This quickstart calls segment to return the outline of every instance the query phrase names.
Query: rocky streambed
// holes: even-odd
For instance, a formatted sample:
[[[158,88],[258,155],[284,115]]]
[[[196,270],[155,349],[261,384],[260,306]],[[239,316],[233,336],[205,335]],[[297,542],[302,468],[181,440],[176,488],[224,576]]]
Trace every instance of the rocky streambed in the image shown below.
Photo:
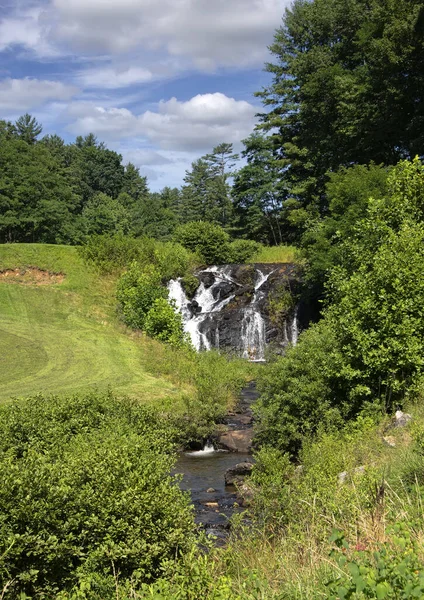
[[[242,510],[241,501],[237,494],[235,483],[239,482],[250,473],[252,464],[251,447],[253,436],[253,418],[251,405],[259,395],[253,382],[242,390],[237,408],[233,413],[229,413],[224,421],[225,428],[215,439],[208,441],[203,449],[192,452],[185,452],[181,454],[176,466],[175,472],[182,475],[181,488],[190,492],[195,509],[195,519],[197,524],[209,534],[217,536],[218,542],[224,543],[228,534],[230,517],[235,513]]]

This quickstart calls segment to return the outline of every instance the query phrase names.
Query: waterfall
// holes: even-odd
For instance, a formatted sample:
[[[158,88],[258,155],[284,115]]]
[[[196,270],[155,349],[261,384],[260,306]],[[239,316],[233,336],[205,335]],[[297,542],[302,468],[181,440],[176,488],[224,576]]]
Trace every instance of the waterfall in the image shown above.
[[[216,300],[214,293],[217,283],[207,287],[201,282],[192,301],[189,301],[183,289],[180,278],[177,280],[171,280],[168,285],[169,298],[175,302],[176,308],[182,313],[183,321],[184,331],[189,334],[194,347],[198,350],[211,350],[212,344],[206,333],[201,331],[201,326],[212,313],[219,313],[234,297],[234,293],[227,298],[220,300],[219,294]],[[214,266],[201,272],[206,273],[217,274],[219,284],[221,280],[233,282],[224,270],[218,274],[218,267]],[[197,314],[193,314],[190,310],[189,305],[197,306],[202,310]],[[219,330],[217,329],[215,335],[215,342],[214,347],[219,347]]]
[[[255,265],[251,266],[226,265],[209,267],[197,273],[200,283],[192,300],[188,300],[180,279],[170,281],[168,287],[170,299],[174,301],[176,309],[182,314],[184,329],[189,336],[194,347],[199,351],[214,348],[228,349],[249,360],[259,362],[265,360],[265,350],[269,325],[264,311],[269,285],[265,284],[273,273],[281,270],[282,266]],[[292,318],[284,327],[279,339],[284,347],[291,343],[295,346],[298,336],[297,308]],[[234,300],[234,304],[225,311],[222,310]]]

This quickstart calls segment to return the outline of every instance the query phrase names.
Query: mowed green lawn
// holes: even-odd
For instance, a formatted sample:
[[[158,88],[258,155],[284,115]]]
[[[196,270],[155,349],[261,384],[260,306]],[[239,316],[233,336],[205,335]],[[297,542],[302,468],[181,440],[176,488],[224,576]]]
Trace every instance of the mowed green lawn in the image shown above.
[[[120,327],[115,313],[114,284],[112,280],[99,277],[84,265],[75,248],[66,246],[15,244],[0,246],[0,270],[34,267],[56,273],[64,273],[63,283],[19,282],[20,276],[0,277],[0,401],[40,393],[69,393],[95,388],[103,390],[109,387],[119,394],[126,394],[148,401],[161,397],[178,395],[179,390],[168,381],[148,374],[142,369],[143,340],[132,337]]]

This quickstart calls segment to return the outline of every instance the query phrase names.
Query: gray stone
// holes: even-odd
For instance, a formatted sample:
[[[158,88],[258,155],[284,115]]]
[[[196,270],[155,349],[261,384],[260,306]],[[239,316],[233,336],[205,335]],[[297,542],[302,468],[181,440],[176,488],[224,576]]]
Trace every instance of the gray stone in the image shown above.
[[[407,425],[412,419],[412,415],[403,412],[399,410],[395,412],[395,414],[393,426],[396,428],[403,427]]]
[[[348,476],[348,472],[346,471],[342,472],[338,475],[338,480],[339,484],[344,484]]]
[[[251,474],[253,467],[253,463],[248,462],[244,462],[236,465],[226,470],[225,477],[225,485],[233,485],[237,483],[242,483],[245,477],[249,476]]]
[[[219,447],[233,452],[249,453],[252,446],[252,442],[254,434],[253,429],[245,429],[239,430],[228,431],[220,436],[217,441]]]

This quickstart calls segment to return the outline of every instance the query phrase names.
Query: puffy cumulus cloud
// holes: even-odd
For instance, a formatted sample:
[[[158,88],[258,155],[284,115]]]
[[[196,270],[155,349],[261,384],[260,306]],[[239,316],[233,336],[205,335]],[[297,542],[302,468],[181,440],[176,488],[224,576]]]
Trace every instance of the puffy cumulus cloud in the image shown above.
[[[207,150],[223,141],[237,144],[252,131],[255,123],[256,108],[245,101],[238,101],[221,93],[198,95],[185,102],[180,102],[175,98],[160,102],[157,112],[147,111],[137,116],[126,108],[109,108],[99,107],[87,102],[75,103],[69,107],[68,114],[74,120],[68,129],[74,133],[85,134],[92,132],[107,140],[121,139],[138,136],[148,140],[162,149],[182,151],[198,151]]]
[[[98,106],[91,102],[78,102],[70,105],[67,112],[69,117],[75,121],[67,128],[73,133],[85,135],[92,132],[106,140],[120,139],[137,135],[139,127],[139,119],[127,109],[123,108],[106,108]]]
[[[16,44],[23,44],[39,53],[51,53],[51,44],[65,52],[69,49],[79,52],[110,55],[135,51],[141,56],[143,51],[161,52],[171,56],[190,61],[200,68],[213,69],[218,66],[248,66],[262,64],[274,31],[279,25],[285,6],[289,4],[288,0],[118,0],[39,0],[38,6],[6,17],[0,27],[0,49]]]
[[[7,78],[0,81],[0,110],[5,111],[13,111],[28,110],[42,105],[51,101],[66,101],[70,99],[78,93],[78,88],[59,82],[27,78],[23,79],[15,79]]]
[[[252,105],[245,101],[238,101],[221,93],[198,95],[186,102],[180,102],[174,98],[166,102],[160,102],[158,112],[147,111],[140,118],[142,129],[149,139],[167,150],[200,150],[207,149],[223,141],[230,143],[238,143],[253,130],[256,108]]]

